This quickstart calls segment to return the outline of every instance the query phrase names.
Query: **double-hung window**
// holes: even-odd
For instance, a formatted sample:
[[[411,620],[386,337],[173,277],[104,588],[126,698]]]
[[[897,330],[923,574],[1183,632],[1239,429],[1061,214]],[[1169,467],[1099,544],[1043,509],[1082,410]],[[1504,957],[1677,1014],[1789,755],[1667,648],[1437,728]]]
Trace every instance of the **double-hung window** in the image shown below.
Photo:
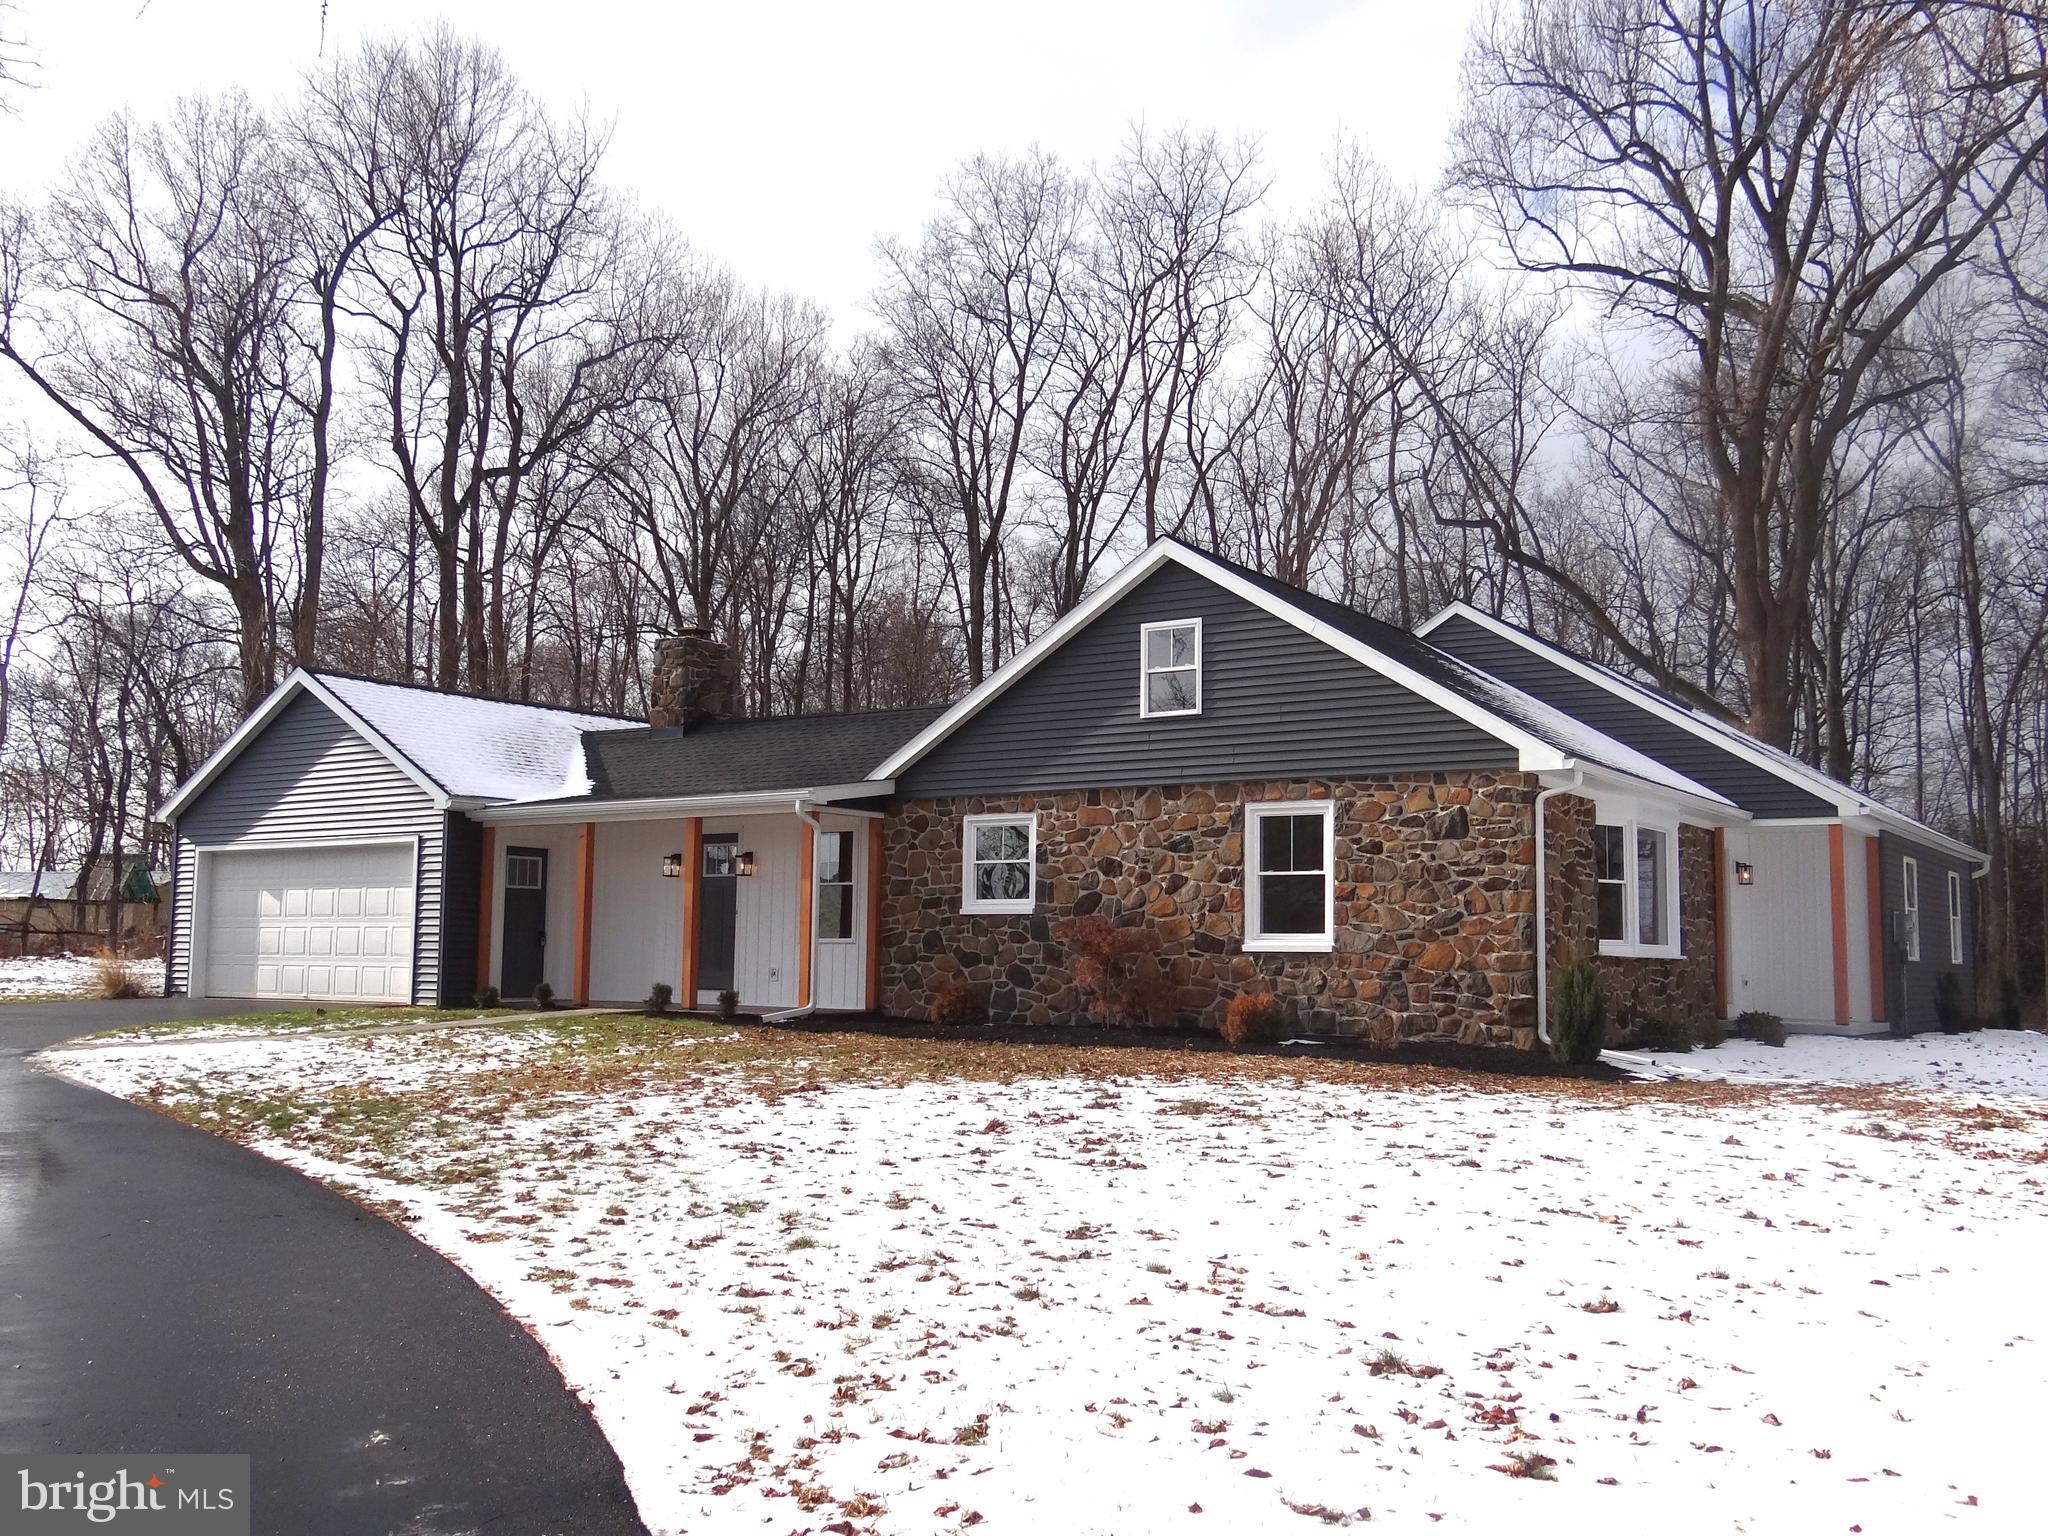
[[[1949,955],[1951,964],[1960,965],[1964,961],[1963,940],[1963,894],[1962,877],[1952,870],[1947,875]]]
[[[1253,804],[1246,811],[1245,947],[1250,950],[1283,951],[1326,951],[1333,948],[1334,922],[1333,810],[1331,801]]]
[[[1906,856],[1902,861],[1903,926],[1902,938],[1906,961],[1915,962],[1921,960],[1919,870],[1917,859]]]
[[[965,817],[963,835],[963,911],[968,913],[1013,914],[1032,912],[1035,902],[1035,817],[1028,815],[978,815]]]
[[[853,834],[848,831],[824,831],[818,835],[816,861],[816,935],[820,940],[831,941],[851,940],[853,936]]]
[[[1676,825],[1648,818],[1634,807],[1602,806],[1598,809],[1594,835],[1596,913],[1601,953],[1615,955],[1676,956],[1681,952],[1678,924],[1678,841]]]
[[[1200,714],[1202,705],[1202,626],[1200,618],[1145,624],[1141,630],[1141,716],[1148,717]]]

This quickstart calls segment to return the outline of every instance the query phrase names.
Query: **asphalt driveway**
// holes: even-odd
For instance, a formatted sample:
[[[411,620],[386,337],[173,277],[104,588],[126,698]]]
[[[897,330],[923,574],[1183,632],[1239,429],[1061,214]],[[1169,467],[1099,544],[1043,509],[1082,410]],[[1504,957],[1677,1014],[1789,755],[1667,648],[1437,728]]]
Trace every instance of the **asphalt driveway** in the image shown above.
[[[252,1527],[258,1533],[642,1533],[612,1449],[533,1339],[455,1267],[399,1230],[290,1170],[135,1106],[28,1068],[25,1057],[49,1043],[89,1030],[225,1011],[219,1004],[178,1000],[0,1006],[0,1451],[247,1452],[252,1458]]]

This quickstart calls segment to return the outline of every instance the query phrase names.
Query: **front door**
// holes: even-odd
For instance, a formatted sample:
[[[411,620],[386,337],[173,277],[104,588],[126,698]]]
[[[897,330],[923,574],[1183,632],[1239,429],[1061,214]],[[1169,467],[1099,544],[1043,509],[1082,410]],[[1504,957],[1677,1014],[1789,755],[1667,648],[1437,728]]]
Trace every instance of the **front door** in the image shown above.
[[[698,983],[700,990],[721,992],[734,987],[738,851],[736,834],[708,834],[703,838],[700,894],[701,910],[698,926]]]
[[[500,992],[507,998],[530,998],[545,975],[547,849],[510,847],[506,848]]]

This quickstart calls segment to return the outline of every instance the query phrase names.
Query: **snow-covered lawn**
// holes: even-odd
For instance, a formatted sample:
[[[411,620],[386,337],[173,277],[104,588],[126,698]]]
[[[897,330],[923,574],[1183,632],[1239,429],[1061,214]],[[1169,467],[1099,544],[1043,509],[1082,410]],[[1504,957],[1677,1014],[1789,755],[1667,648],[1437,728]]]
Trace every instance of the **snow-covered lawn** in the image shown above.
[[[1392,1529],[1795,1532],[2039,1529],[2034,1400],[2048,1374],[2037,1288],[2048,1261],[2047,1110],[2036,1086],[1959,1101],[1872,1087],[1551,1083],[1421,1069],[1058,1047],[985,1047],[769,1032],[704,1038],[584,1021],[551,1026],[334,1040],[173,1043],[57,1054],[57,1069],[240,1138],[397,1215],[478,1278],[545,1342],[617,1446],[644,1517],[657,1532],[1252,1532],[1364,1521]],[[2010,1045],[1976,1035],[1940,1048],[1982,1062]]]
[[[83,998],[91,996],[97,964],[92,958],[68,955],[0,958],[0,1000],[28,998]],[[134,962],[136,973],[149,995],[156,995],[161,989],[161,961],[141,960]]]
[[[1782,1048],[1733,1039],[1711,1050],[1680,1053],[1607,1052],[1609,1061],[1649,1077],[1765,1083],[1895,1084],[1921,1091],[1968,1097],[1990,1095],[2048,1102],[2048,1035],[2027,1031],[1988,1031],[1962,1035],[1927,1033],[1901,1039],[1791,1035]]]

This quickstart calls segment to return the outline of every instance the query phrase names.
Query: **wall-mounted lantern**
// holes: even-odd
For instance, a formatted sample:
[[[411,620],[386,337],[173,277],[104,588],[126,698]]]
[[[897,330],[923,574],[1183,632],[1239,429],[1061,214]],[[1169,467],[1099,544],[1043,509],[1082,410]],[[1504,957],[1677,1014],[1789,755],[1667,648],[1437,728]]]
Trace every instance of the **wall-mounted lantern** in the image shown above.
[[[1737,885],[1746,887],[1754,885],[1754,871],[1752,863],[1737,861],[1734,866]]]
[[[679,878],[682,872],[683,857],[680,852],[665,855],[662,861],[662,875],[666,878]]]
[[[735,872],[738,876],[747,877],[753,876],[756,872],[756,857],[753,851],[746,850],[738,853],[735,865]]]

